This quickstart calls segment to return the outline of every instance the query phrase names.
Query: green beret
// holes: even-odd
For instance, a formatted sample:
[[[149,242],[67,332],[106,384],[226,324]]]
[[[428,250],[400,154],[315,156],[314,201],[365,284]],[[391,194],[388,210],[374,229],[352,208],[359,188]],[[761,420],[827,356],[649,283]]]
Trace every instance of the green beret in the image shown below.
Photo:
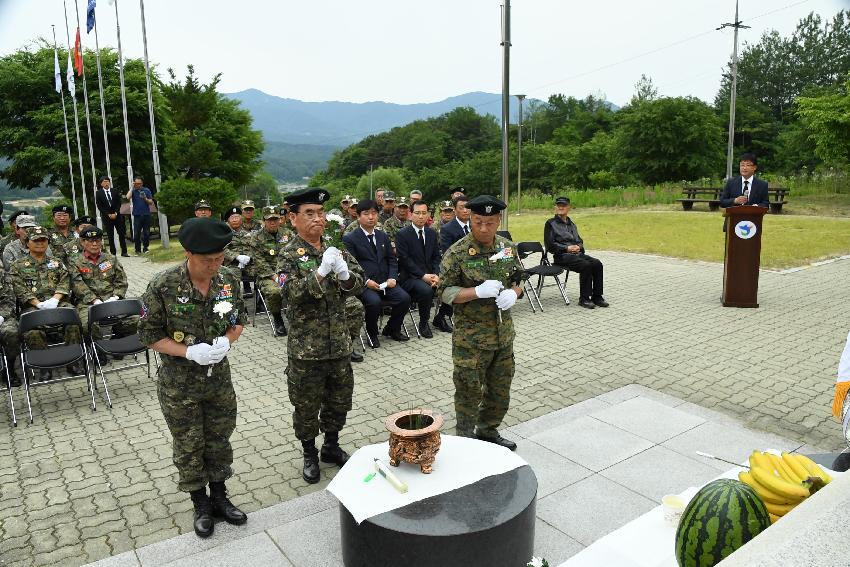
[[[212,208],[208,200],[202,199],[195,204],[195,210],[200,210],[198,209],[206,208],[210,209]]]
[[[506,208],[506,204],[502,201],[490,195],[481,195],[470,200],[466,203],[466,207],[470,209],[474,213],[479,215],[490,216],[496,215]]]
[[[27,236],[29,240],[33,240],[48,239],[48,234],[46,230],[42,227],[38,226],[33,226],[31,227],[27,227],[26,230]]]
[[[288,194],[286,200],[290,207],[295,205],[312,204],[316,204],[323,205],[330,197],[330,193],[325,189],[317,187],[309,187],[304,189],[298,190]]]
[[[80,239],[98,239],[103,237],[103,231],[99,228],[95,226],[89,226],[80,232]]]
[[[220,252],[231,242],[233,234],[229,226],[222,222],[208,217],[196,217],[186,220],[181,226],[178,233],[178,239],[185,250],[198,254],[212,254]]]

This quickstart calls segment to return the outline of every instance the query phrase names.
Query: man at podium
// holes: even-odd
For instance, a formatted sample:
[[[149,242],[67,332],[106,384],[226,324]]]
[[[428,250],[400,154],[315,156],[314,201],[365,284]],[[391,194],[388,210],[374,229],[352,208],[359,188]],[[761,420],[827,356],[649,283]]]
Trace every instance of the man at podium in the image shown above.
[[[767,208],[769,205],[768,182],[755,177],[757,166],[756,156],[752,153],[743,153],[739,161],[739,169],[740,175],[727,181],[720,199],[720,206],[724,208],[742,205],[753,205]]]

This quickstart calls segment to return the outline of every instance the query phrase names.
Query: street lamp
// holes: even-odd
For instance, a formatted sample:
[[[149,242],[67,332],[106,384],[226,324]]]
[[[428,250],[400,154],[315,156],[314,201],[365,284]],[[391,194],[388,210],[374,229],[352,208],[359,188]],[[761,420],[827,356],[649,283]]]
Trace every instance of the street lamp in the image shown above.
[[[519,102],[518,113],[518,158],[517,181],[517,189],[518,201],[517,216],[519,216],[521,212],[521,155],[522,133],[522,104],[526,95],[521,94],[516,95]]]

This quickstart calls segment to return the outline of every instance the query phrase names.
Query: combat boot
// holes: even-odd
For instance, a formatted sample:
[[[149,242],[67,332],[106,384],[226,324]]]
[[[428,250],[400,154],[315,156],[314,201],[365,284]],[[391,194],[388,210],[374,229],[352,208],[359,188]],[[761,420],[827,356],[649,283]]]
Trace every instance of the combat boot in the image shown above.
[[[338,432],[327,432],[325,435],[325,440],[321,448],[321,453],[320,457],[322,462],[336,464],[341,467],[348,461],[349,455],[339,446],[338,439]]]
[[[287,336],[287,330],[281,314],[277,313],[273,315],[275,336]]]
[[[194,530],[197,536],[202,538],[206,538],[212,535],[214,531],[214,521],[212,515],[212,506],[206,492],[206,487],[190,492],[190,496],[194,506]]]
[[[241,525],[247,522],[247,515],[234,505],[227,497],[226,487],[224,482],[209,482],[210,492],[210,500],[212,507],[212,514],[216,517],[224,519],[227,523],[235,525]]]
[[[304,453],[304,462],[302,475],[305,481],[311,484],[317,483],[320,479],[319,458],[318,451],[315,446],[315,442],[314,438],[309,440],[302,440],[302,445]]]

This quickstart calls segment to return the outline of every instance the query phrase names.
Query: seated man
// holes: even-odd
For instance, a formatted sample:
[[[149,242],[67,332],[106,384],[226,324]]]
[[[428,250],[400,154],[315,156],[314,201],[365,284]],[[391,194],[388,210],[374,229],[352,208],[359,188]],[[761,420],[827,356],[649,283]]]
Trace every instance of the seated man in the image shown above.
[[[0,257],[2,257],[2,253],[7,245],[17,239],[16,228],[17,218],[22,215],[28,215],[29,213],[24,210],[18,210],[9,217],[9,231],[0,240]]]
[[[398,256],[400,285],[411,297],[417,303],[419,316],[419,332],[423,338],[432,338],[433,334],[428,323],[436,289],[439,283],[440,264],[441,258],[436,231],[426,226],[429,215],[427,203],[418,201],[413,204],[412,223],[400,230],[396,236],[396,251]]]
[[[95,226],[90,226],[81,231],[80,238],[84,253],[75,256],[69,263],[69,270],[76,304],[84,334],[88,336],[89,307],[106,302],[115,301],[126,297],[128,282],[125,271],[115,256],[102,250],[103,231]],[[122,319],[113,329],[113,335],[118,338],[135,334],[138,317]],[[102,331],[96,324],[92,329],[92,335],[95,340],[102,339]]]
[[[71,220],[71,207],[65,204],[54,206],[52,209],[54,228],[48,231],[50,235],[50,246],[54,254],[68,242],[75,240],[74,232],[69,227]]]
[[[271,312],[275,327],[274,331],[276,336],[287,336],[287,330],[281,312],[283,307],[281,289],[279,283],[277,267],[278,258],[281,247],[289,241],[289,235],[280,230],[281,220],[279,208],[274,206],[263,207],[263,228],[252,235],[242,258],[236,257],[244,269],[247,264],[249,273],[257,278],[257,285],[266,303],[265,308]]]
[[[206,217],[208,218],[212,216],[212,209],[208,200],[202,199],[195,204],[195,212],[194,210],[195,217]]]
[[[4,347],[12,386],[21,386],[21,375],[16,364],[20,354],[19,331],[16,315],[16,301],[9,279],[4,270],[0,274],[0,343]]]
[[[372,348],[378,348],[380,344],[378,337],[378,321],[381,311],[381,301],[386,301],[392,308],[391,315],[382,333],[398,341],[405,341],[409,339],[400,330],[410,303],[410,296],[401,288],[397,286],[398,262],[390,240],[384,232],[376,229],[378,214],[377,204],[371,200],[362,200],[358,205],[358,228],[343,237],[345,246],[363,268],[367,287],[359,297],[365,308],[365,324]]]
[[[394,245],[397,237],[396,236],[400,230],[412,223],[409,218],[410,206],[405,197],[400,197],[397,202],[392,216],[384,222],[383,229]]]
[[[5,248],[3,252],[3,264],[6,271],[10,270],[13,263],[17,260],[28,255],[28,239],[27,232],[29,228],[34,228],[37,226],[34,217],[30,215],[22,215],[17,218],[16,227],[16,238],[11,241]],[[49,246],[48,246],[45,253],[48,258],[54,257]]]
[[[569,217],[571,208],[570,199],[565,197],[558,197],[555,202],[555,217],[546,221],[544,229],[544,241],[547,252],[553,254],[555,264],[579,273],[580,281],[580,298],[579,305],[585,308],[592,309],[596,307],[608,307],[609,303],[603,298],[603,265],[601,261],[586,254],[584,245],[576,226]]]
[[[54,251],[55,256],[59,259],[69,268],[77,255],[82,254],[83,248],[79,237],[80,233],[90,226],[95,226],[96,223],[94,218],[89,216],[81,216],[73,221],[74,230],[74,234],[72,239]]]

